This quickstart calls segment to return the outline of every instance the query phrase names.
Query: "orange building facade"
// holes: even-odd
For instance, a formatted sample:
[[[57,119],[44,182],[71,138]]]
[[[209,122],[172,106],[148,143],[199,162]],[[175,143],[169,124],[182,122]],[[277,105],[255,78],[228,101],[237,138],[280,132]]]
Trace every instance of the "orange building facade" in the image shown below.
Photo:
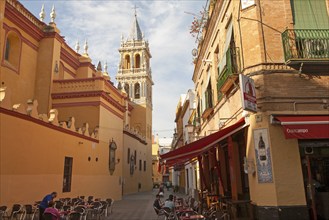
[[[144,127],[151,131],[152,111],[130,99],[128,93],[115,87],[111,81],[105,65],[103,70],[100,62],[96,69],[87,53],[88,46],[86,41],[83,54],[67,45],[53,19],[49,24],[39,20],[19,2],[14,0],[0,2],[1,28],[0,78],[1,82],[0,95],[0,159],[0,203],[8,205],[15,203],[33,203],[52,191],[58,191],[58,197],[94,196],[94,198],[105,198],[121,199],[121,195],[151,189],[152,181],[151,136]],[[134,172],[131,172],[129,152],[136,152]],[[133,180],[139,184],[131,185],[126,183]],[[141,121],[135,122],[139,117],[147,120]]]

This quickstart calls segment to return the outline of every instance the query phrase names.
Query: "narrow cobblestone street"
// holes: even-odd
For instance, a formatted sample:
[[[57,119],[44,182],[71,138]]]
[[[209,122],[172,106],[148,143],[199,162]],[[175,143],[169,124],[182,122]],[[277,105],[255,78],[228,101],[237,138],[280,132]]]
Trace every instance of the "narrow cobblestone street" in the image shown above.
[[[123,197],[123,199],[119,201],[115,201],[113,207],[113,212],[105,219],[112,220],[156,220],[157,216],[153,208],[153,202],[158,191],[158,189],[153,189],[153,191],[143,192],[138,193],[129,195]],[[169,191],[165,190],[164,199],[165,199],[172,193],[172,189]],[[158,219],[164,219],[164,217]],[[178,195],[181,196],[183,195]]]

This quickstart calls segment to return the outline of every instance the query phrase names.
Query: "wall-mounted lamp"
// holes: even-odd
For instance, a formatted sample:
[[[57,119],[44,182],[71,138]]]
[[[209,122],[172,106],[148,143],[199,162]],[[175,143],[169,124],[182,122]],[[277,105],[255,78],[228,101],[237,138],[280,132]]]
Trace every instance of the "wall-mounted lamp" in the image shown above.
[[[203,63],[208,63],[212,64],[212,60],[208,59],[203,59],[203,61],[202,59]]]
[[[54,73],[58,73],[59,72],[58,61],[55,61]]]

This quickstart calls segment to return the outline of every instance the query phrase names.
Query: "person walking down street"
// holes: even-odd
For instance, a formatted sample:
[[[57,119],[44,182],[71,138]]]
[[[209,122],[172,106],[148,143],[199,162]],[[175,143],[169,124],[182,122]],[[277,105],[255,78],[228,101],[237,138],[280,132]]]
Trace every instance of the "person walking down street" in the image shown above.
[[[49,207],[49,203],[54,200],[57,196],[57,192],[52,192],[52,193],[45,196],[42,200],[39,206],[39,220],[44,220],[43,214],[45,211],[45,209]]]

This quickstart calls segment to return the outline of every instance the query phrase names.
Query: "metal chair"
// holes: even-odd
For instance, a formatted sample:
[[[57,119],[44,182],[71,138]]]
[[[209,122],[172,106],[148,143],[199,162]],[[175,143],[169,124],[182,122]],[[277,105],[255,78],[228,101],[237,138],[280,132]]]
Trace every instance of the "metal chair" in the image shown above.
[[[107,212],[108,208],[109,205],[107,201],[100,201],[102,205],[100,215],[102,216],[103,214],[106,218],[108,215],[108,210]]]
[[[87,218],[87,212],[85,207],[80,205],[79,205],[75,207],[74,207],[73,211],[79,213],[80,213],[81,218],[86,220]]]
[[[175,212],[169,208],[167,207],[163,207],[162,209],[164,213],[165,217],[166,215],[166,220],[175,220],[176,218]]]
[[[55,202],[55,206],[54,207],[59,210],[61,210],[64,205],[64,202],[60,200],[56,200]]]
[[[92,207],[89,211],[88,214],[88,215],[90,214],[93,219],[94,215],[96,218],[96,219],[100,219],[100,217],[102,210],[102,203],[98,201],[94,202],[91,203]]]
[[[30,220],[34,220],[37,210],[38,210],[37,207],[35,207],[30,204],[26,204],[25,206],[24,204],[24,209],[22,219],[23,220],[29,219]]]
[[[164,216],[165,216],[164,210],[162,209],[158,209],[157,207],[153,206],[154,209],[157,215],[157,219],[159,219],[159,217]]]
[[[50,213],[45,213],[43,214],[44,220],[54,220],[52,219],[56,216],[54,216]]]
[[[68,220],[80,220],[81,216],[82,215],[78,212],[71,212],[68,216]]]
[[[12,207],[10,214],[10,215],[7,214],[2,216],[2,219],[9,219],[11,220],[15,218],[16,219],[20,219],[22,216],[23,212],[22,207],[23,209],[23,206],[19,204],[14,204]]]
[[[2,219],[2,217],[7,215],[7,206],[0,206],[0,219]]]

